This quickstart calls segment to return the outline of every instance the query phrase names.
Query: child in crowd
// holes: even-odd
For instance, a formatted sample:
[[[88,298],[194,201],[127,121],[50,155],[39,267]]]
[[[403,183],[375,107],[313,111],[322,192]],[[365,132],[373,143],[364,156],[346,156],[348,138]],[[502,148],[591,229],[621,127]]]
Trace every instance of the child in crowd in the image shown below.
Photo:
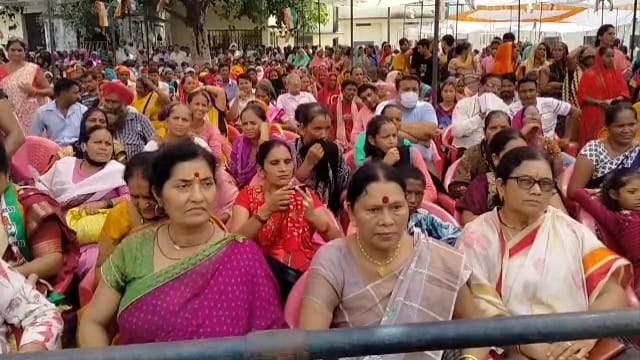
[[[574,198],[582,209],[594,217],[600,228],[605,245],[631,261],[634,268],[635,287],[637,287],[640,276],[640,227],[640,171],[632,168],[620,168],[611,172],[604,181],[600,194],[600,198],[592,197],[593,193],[586,189],[577,189]]]
[[[408,231],[411,236],[416,232],[422,232],[435,239],[446,243],[449,245],[454,246],[462,231],[462,229],[456,225],[441,220],[420,207],[424,197],[426,182],[424,174],[414,166],[407,165],[399,170],[405,180],[407,201],[410,209],[410,218],[408,224]]]

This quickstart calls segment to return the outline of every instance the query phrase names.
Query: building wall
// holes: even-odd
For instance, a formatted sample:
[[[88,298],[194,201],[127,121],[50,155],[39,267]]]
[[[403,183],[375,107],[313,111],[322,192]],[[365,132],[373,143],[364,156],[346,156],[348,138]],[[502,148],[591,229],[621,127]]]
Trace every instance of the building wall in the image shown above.
[[[17,16],[13,21],[9,21],[2,18],[0,18],[0,32],[2,33],[2,37],[0,39],[0,44],[5,45],[8,39],[13,36],[25,38],[25,35],[22,18],[21,16]],[[9,27],[14,24],[18,26],[13,30],[9,30]]]

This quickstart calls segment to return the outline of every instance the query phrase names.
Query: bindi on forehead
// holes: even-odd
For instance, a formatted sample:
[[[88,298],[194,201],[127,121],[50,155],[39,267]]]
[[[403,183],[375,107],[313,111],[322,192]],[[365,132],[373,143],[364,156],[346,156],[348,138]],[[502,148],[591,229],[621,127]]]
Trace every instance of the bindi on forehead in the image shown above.
[[[384,195],[381,200],[383,204],[388,204],[390,200],[388,196]]]

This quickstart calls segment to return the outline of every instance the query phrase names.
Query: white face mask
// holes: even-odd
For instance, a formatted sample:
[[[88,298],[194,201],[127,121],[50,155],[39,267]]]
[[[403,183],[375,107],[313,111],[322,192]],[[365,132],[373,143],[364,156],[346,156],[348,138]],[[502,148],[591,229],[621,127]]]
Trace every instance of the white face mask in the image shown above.
[[[412,109],[416,107],[419,98],[418,93],[411,91],[407,92],[405,92],[400,94],[400,102],[402,106],[408,109]]]

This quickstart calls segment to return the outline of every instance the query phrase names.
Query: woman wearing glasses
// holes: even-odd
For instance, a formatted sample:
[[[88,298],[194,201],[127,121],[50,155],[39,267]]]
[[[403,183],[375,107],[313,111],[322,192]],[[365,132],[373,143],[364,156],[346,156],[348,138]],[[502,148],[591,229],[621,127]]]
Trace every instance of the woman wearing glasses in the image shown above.
[[[495,170],[475,177],[471,182],[465,192],[464,196],[456,205],[457,210],[461,212],[464,225],[486,212],[493,210],[500,202],[497,183],[497,176]],[[488,151],[490,158],[490,168],[495,169],[502,161],[502,157],[511,150],[517,148],[528,147],[526,140],[518,130],[512,128],[508,128],[500,131],[494,135],[488,145]],[[558,194],[554,192],[551,197],[551,205],[565,212],[562,200]]]
[[[625,288],[631,280],[631,270],[629,262],[603,246],[589,229],[550,205],[555,190],[554,171],[550,159],[538,150],[528,147],[517,147],[503,155],[495,172],[499,203],[498,207],[467,224],[458,242],[473,270],[469,283],[474,298],[486,317],[528,315],[617,309],[626,307]],[[591,340],[523,345],[507,350],[507,359],[585,359],[597,353],[618,353],[615,359],[628,359],[639,358],[637,354],[615,340]]]

